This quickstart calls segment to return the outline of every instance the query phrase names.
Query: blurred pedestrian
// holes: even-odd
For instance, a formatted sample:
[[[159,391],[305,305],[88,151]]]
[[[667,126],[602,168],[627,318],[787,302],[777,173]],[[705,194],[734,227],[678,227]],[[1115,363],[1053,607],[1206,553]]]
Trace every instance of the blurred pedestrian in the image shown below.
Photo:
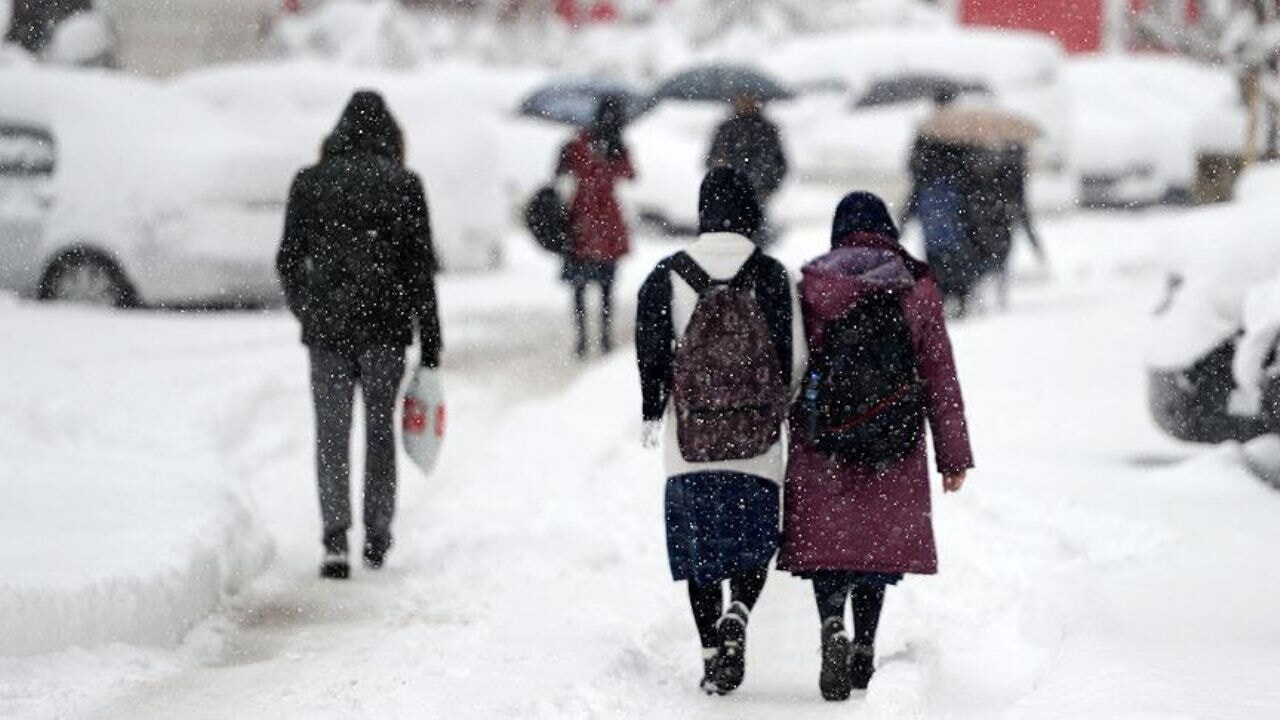
[[[684,251],[660,261],[640,289],[637,317],[636,343],[642,392],[645,447],[663,445],[666,476],[665,513],[668,553],[673,579],[688,582],[688,594],[703,652],[704,672],[700,687],[710,694],[727,694],[744,680],[746,629],[751,612],[763,588],[779,540],[779,486],[784,472],[781,428],[792,393],[792,381],[803,362],[803,336],[791,280],[783,266],[757,248],[751,240],[761,220],[754,190],[746,176],[728,167],[709,171],[701,186],[699,204],[700,237]],[[722,585],[727,580],[730,591],[727,607]]]
[[[926,257],[935,274],[935,281],[944,298],[952,304],[951,314],[959,318],[968,314],[971,291],[979,276],[969,214],[973,192],[972,176],[970,170],[971,150],[966,146],[920,137],[916,141],[912,151],[910,166],[912,188],[900,220],[904,227],[913,219],[919,219],[923,235]]]
[[[1041,265],[1047,265],[1047,260],[1032,221],[1026,195],[1027,153],[1025,146],[1014,144],[999,149],[971,150],[969,167],[971,189],[966,210],[972,237],[975,272],[979,278],[994,277],[998,302],[1002,308],[1008,308],[1009,262],[1017,230],[1022,230]]]
[[[627,119],[625,98],[607,94],[600,100],[593,124],[576,135],[562,150],[557,169],[557,176],[571,178],[575,185],[569,205],[569,215],[572,233],[562,272],[562,279],[572,286],[577,339],[574,352],[578,358],[585,358],[588,351],[587,289],[591,285],[598,286],[601,294],[600,341],[602,352],[609,353],[612,348],[612,294],[617,262],[629,252],[629,233],[615,186],[621,179],[635,179],[635,170],[622,135]]]
[[[325,140],[320,162],[299,172],[290,191],[283,239],[276,263],[289,307],[302,324],[302,342],[309,348],[317,446],[316,459],[325,556],[320,573],[327,578],[346,578],[349,574],[347,534],[351,526],[349,445],[355,387],[361,386],[365,411],[364,561],[370,568],[380,568],[391,545],[396,495],[396,450],[393,424],[395,407],[405,368],[405,348],[412,343],[416,325],[422,366],[438,367],[441,343],[434,279],[436,266],[425,194],[420,178],[404,167],[404,137],[380,95],[363,90],[352,97],[331,135]]]
[[[959,384],[943,315],[943,302],[928,265],[913,258],[898,244],[898,232],[882,200],[868,193],[852,193],[841,202],[834,217],[831,252],[806,264],[799,290],[810,361],[801,401],[793,408],[786,484],[784,534],[777,567],[812,581],[821,623],[822,667],[819,686],[825,699],[846,699],[852,690],[866,688],[873,674],[877,630],[887,586],[897,583],[905,573],[935,574],[937,563],[932,526],[924,425],[928,422],[945,491],[960,491],[973,464]],[[852,605],[853,637],[846,631],[846,607]]]
[[[761,228],[755,239],[761,247],[767,248],[774,240],[774,231],[768,219],[768,205],[787,175],[788,163],[778,127],[764,115],[762,102],[754,95],[741,95],[735,103],[735,113],[716,128],[706,162],[707,169],[722,166],[732,167],[747,176],[753,186],[762,215]]]

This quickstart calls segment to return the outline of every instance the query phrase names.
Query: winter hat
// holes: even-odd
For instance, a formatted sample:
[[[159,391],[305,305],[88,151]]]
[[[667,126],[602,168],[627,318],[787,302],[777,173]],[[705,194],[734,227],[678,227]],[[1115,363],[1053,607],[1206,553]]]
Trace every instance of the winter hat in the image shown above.
[[[884,202],[876,195],[866,192],[853,192],[844,197],[836,209],[832,229],[832,243],[835,247],[845,238],[853,234],[862,233],[875,234],[898,240],[900,235]]]
[[[762,217],[755,191],[749,179],[743,173],[731,168],[722,166],[714,168],[707,173],[701,185],[699,201],[699,233],[732,232],[751,238],[756,234],[762,222]]]
[[[367,152],[376,154],[399,163],[403,162],[404,143],[402,133],[381,95],[374,91],[362,90],[356,92],[349,101],[332,133],[323,147],[327,157]]]

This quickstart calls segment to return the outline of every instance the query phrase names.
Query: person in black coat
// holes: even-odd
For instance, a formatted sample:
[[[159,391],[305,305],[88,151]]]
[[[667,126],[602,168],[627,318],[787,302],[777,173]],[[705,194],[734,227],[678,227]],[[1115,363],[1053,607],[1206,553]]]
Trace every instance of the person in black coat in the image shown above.
[[[762,212],[767,216],[767,205],[786,177],[788,170],[788,162],[778,127],[763,114],[761,102],[754,96],[747,95],[739,98],[735,107],[735,114],[723,122],[716,130],[706,161],[707,170],[725,165],[741,172],[750,180],[756,192],[757,202]],[[766,216],[755,238],[758,244],[767,245],[772,239]]]
[[[404,167],[404,137],[380,95],[363,90],[352,97],[331,135],[324,141],[320,163],[299,172],[290,191],[283,239],[276,263],[289,308],[302,324],[302,342],[309,348],[317,440],[317,468],[325,553],[323,577],[348,577],[347,534],[351,526],[349,441],[354,388],[362,386],[366,418],[366,457],[364,507],[365,542],[363,555],[368,567],[380,567],[391,544],[396,490],[394,411],[405,368],[405,347],[412,344],[416,325],[423,366],[437,368],[442,344],[434,281],[436,265],[424,188],[419,178]]]
[[[975,272],[979,277],[994,276],[1001,308],[1008,307],[1009,261],[1016,231],[1022,229],[1041,266],[1047,265],[1047,259],[1033,224],[1026,193],[1027,163],[1027,149],[1020,145],[1011,145],[997,150],[976,150],[971,153],[972,192],[967,203],[967,210],[973,237]]]

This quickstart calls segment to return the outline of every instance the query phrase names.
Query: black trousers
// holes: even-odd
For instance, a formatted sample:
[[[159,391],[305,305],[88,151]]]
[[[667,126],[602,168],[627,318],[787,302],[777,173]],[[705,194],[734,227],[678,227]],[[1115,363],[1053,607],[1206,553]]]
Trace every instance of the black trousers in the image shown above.
[[[378,346],[353,355],[316,348],[311,349],[311,381],[316,423],[316,465],[324,544],[330,552],[346,552],[347,534],[352,524],[350,485],[350,438],[355,387],[362,388],[366,431],[366,455],[363,500],[363,516],[367,540],[389,544],[396,499],[396,452],[394,426],[395,408],[405,370],[405,349],[399,346]]]

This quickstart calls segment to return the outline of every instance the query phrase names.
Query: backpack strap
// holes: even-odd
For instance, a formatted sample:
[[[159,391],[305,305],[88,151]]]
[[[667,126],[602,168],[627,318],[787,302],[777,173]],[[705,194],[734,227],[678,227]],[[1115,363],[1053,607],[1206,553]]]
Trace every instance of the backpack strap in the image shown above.
[[[671,257],[670,269],[678,275],[694,290],[697,295],[701,296],[714,286],[725,284],[713,280],[705,270],[687,253],[682,251]]]
[[[749,291],[755,289],[759,279],[763,255],[757,247],[747,259],[732,278],[725,280],[714,280],[688,253],[681,251],[670,258],[670,269],[675,272],[700,296],[704,294],[711,288],[727,286],[738,291]]]
[[[793,314],[792,301],[792,286],[787,272],[781,263],[757,251],[748,262],[751,267],[750,278],[759,306],[765,317],[771,339],[779,358],[785,384],[790,385],[792,381],[793,338],[792,333]]]
[[[763,252],[757,247],[743,264],[733,278],[728,281],[728,285],[734,289],[740,291],[754,290],[759,282],[763,263]]]

